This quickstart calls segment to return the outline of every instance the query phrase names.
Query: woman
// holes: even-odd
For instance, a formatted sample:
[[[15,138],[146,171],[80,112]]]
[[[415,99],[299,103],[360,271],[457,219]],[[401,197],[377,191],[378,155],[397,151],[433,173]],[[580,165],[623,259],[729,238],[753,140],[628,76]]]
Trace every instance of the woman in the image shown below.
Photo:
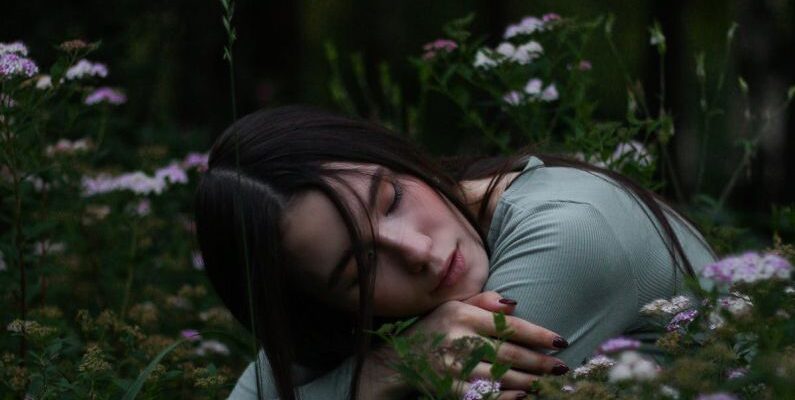
[[[494,335],[490,311],[505,311],[514,333],[497,358],[513,366],[503,379],[503,398],[522,396],[535,376],[547,373],[561,374],[588,357],[603,340],[621,334],[653,341],[650,324],[637,313],[641,306],[652,299],[674,295],[683,289],[683,278],[714,259],[711,251],[691,225],[653,195],[620,175],[579,162],[548,156],[519,156],[468,163],[463,167],[448,164],[449,174],[405,140],[377,125],[306,108],[290,107],[250,114],[232,125],[214,144],[196,198],[197,233],[208,276],[223,301],[239,321],[249,328],[266,355],[246,369],[231,398],[294,398],[294,389],[303,398],[402,398],[411,392],[389,367],[390,350],[372,345],[366,332],[386,320],[423,316],[409,331],[446,332],[447,338]],[[473,375],[488,376],[489,363],[481,362]]]

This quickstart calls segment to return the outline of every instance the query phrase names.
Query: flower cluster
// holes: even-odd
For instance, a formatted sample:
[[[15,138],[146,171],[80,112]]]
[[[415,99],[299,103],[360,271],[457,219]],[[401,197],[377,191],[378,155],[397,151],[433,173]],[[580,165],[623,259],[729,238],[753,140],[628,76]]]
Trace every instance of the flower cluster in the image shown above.
[[[510,25],[506,29],[506,30],[503,36],[505,40],[521,35],[528,35],[549,29],[562,18],[556,13],[548,13],[539,18],[532,16],[528,16],[522,19],[519,23]]]
[[[484,48],[480,49],[476,54],[473,66],[477,68],[489,69],[504,63],[515,63],[520,65],[524,65],[528,64],[539,57],[543,54],[543,47],[537,42],[532,40],[521,45],[517,46],[509,42],[503,42],[494,49]]]
[[[85,59],[81,59],[74,65],[67,70],[65,77],[68,80],[73,80],[96,76],[105,78],[108,74],[107,66],[101,63],[93,63]]]
[[[691,300],[686,296],[676,296],[670,300],[662,299],[655,300],[645,305],[641,308],[640,312],[647,315],[674,315],[686,310],[691,307]]]
[[[551,102],[557,100],[559,96],[556,86],[552,83],[544,88],[543,83],[540,79],[532,78],[525,86],[524,91],[510,91],[503,96],[503,101],[512,106],[518,106],[528,101],[533,102],[541,101],[544,102]]]
[[[589,360],[583,365],[573,370],[573,377],[576,378],[587,377],[592,375],[599,371],[603,371],[615,365],[616,361],[613,359],[604,355],[597,355]]]
[[[441,53],[447,53],[451,52],[459,46],[454,41],[446,39],[438,39],[434,41],[429,43],[428,43],[423,46],[424,53],[422,57],[425,60],[430,60],[434,58]]]
[[[640,348],[641,345],[640,341],[624,337],[617,337],[608,340],[600,345],[597,351],[600,354],[606,354],[615,353],[628,350],[634,350]]]
[[[469,388],[463,396],[461,400],[482,400],[493,394],[499,394],[500,386],[501,386],[499,382],[482,379],[477,379],[470,384]]]
[[[140,171],[123,174],[118,176],[113,176],[106,174],[101,174],[93,178],[89,177],[83,177],[82,181],[83,195],[87,197],[110,192],[124,190],[128,190],[140,195],[157,194],[161,194],[169,183],[174,184],[180,183],[184,184],[188,182],[188,177],[186,171],[177,163],[173,163],[165,167],[158,169],[152,177]]]
[[[227,346],[221,342],[216,340],[202,340],[199,344],[195,350],[195,354],[199,356],[204,356],[210,354],[229,355],[230,352]]]
[[[719,284],[724,284],[729,285],[742,282],[749,283],[776,278],[781,279],[789,279],[791,274],[792,266],[787,260],[780,256],[775,254],[768,254],[762,255],[753,252],[749,252],[739,256],[726,258],[715,263],[708,265],[702,270],[701,275]]]
[[[108,87],[101,87],[89,94],[84,101],[84,104],[89,105],[94,105],[103,102],[114,105],[119,105],[125,103],[127,99],[126,95],[119,90]]]
[[[699,314],[698,310],[694,309],[683,311],[674,316],[671,320],[666,327],[666,330],[670,332],[683,328],[690,324]]]
[[[612,367],[608,373],[608,378],[610,382],[615,382],[627,380],[634,380],[641,381],[654,379],[658,375],[659,368],[655,363],[641,356],[638,352],[632,351],[625,351],[620,356],[616,364]]]
[[[28,51],[27,47],[22,42],[14,42],[9,44],[4,43],[0,43],[0,79],[18,76],[29,78],[37,74],[39,69],[35,62],[27,57]]]
[[[75,141],[71,141],[67,139],[61,139],[53,145],[48,145],[45,149],[45,155],[52,157],[58,155],[70,155],[79,152],[89,151],[93,148],[93,144],[90,138],[83,138]]]

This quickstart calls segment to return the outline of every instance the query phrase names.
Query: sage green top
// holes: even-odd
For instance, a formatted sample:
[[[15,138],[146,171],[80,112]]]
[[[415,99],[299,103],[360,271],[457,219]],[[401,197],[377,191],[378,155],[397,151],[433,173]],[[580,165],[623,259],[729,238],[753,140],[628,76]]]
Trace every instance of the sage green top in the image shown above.
[[[652,213],[635,198],[603,175],[566,167],[546,167],[540,159],[530,156],[522,174],[504,192],[496,207],[488,234],[488,245],[492,252],[488,279],[483,290],[495,291],[518,302],[513,315],[554,331],[569,341],[570,347],[554,354],[573,368],[592,355],[595,349],[607,339],[621,335],[647,341],[656,339],[651,322],[638,313],[641,307],[654,299],[671,297],[684,290],[682,272],[675,272],[670,255],[658,231],[662,232],[660,225],[649,220]],[[303,399],[346,399],[354,360],[349,358],[335,370],[319,375],[297,367],[294,372]],[[690,261],[697,272],[715,258],[700,236],[673,218],[668,217]],[[229,399],[256,399],[256,376],[253,362],[239,379]],[[265,399],[276,399],[276,391],[269,371],[263,370],[261,376]],[[261,352],[261,368],[267,369],[267,361]]]

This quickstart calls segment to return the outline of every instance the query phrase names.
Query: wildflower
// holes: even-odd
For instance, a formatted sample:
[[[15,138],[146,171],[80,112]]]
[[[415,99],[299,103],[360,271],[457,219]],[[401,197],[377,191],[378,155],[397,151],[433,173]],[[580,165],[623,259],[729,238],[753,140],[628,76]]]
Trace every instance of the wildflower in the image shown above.
[[[37,89],[42,90],[52,88],[52,80],[50,75],[41,75],[37,80],[36,85],[35,85]]]
[[[557,100],[559,96],[558,92],[554,84],[551,84],[545,88],[540,97],[541,101],[549,102]]]
[[[531,41],[516,48],[515,51],[510,58],[513,61],[523,65],[527,64],[531,61],[539,57],[543,52],[543,48],[537,41]]]
[[[731,296],[722,297],[718,299],[718,305],[732,314],[736,316],[740,316],[750,311],[753,306],[753,304],[748,296],[735,292],[733,292]]]
[[[438,39],[434,41],[429,43],[428,43],[423,46],[424,53],[422,59],[429,60],[434,58],[440,53],[447,53],[451,52],[457,48],[458,46],[454,41],[446,39]]]
[[[83,79],[81,78],[98,76],[103,78],[107,76],[108,72],[106,65],[99,63],[93,63],[85,59],[81,59],[74,65],[67,70],[65,77],[68,80]]]
[[[77,152],[82,152],[90,150],[93,148],[93,144],[90,138],[83,138],[73,142],[67,139],[61,139],[53,145],[48,145],[45,149],[45,155],[51,157],[60,154],[73,154]]]
[[[608,378],[610,382],[615,382],[625,380],[650,380],[656,377],[658,370],[657,365],[651,361],[641,357],[639,353],[632,351],[621,353],[619,360],[610,370],[608,374]]]
[[[26,46],[20,41],[9,43],[0,43],[0,55],[9,54],[11,53],[20,55],[21,56],[28,56],[28,50]]]
[[[561,391],[562,391],[566,393],[572,393],[576,390],[574,386],[568,384],[561,387]]]
[[[90,196],[120,190],[129,190],[137,194],[146,195],[151,193],[160,194],[165,188],[167,184],[164,178],[151,177],[140,171],[128,173],[115,177],[103,174],[93,178],[89,177],[83,177],[81,184],[83,188],[83,196]]]
[[[690,299],[685,296],[676,296],[670,300],[662,299],[657,299],[643,306],[640,311],[641,313],[649,315],[660,315],[664,314],[673,315],[682,312],[690,307]]]
[[[728,371],[727,372],[727,379],[731,380],[736,379],[742,378],[743,377],[747,374],[748,370],[749,369],[745,368],[739,367],[741,368],[735,368]]]
[[[141,199],[132,209],[133,214],[138,216],[143,217],[151,213],[151,202],[147,199]]]
[[[695,400],[738,400],[737,396],[724,392],[717,392],[719,393],[705,394],[700,394]]]
[[[82,40],[76,39],[72,40],[66,41],[60,44],[59,48],[64,51],[71,51],[80,50],[92,46]]]
[[[498,394],[501,386],[499,382],[482,379],[477,379],[471,383],[467,392],[463,395],[462,400],[481,400],[492,394]]]
[[[517,91],[510,91],[503,96],[503,101],[504,101],[508,104],[514,106],[521,104],[523,100],[523,97],[521,93]]]
[[[197,270],[204,270],[204,262],[201,253],[198,251],[193,251],[191,255],[193,268]]]
[[[640,341],[624,337],[617,337],[608,340],[600,345],[596,352],[602,354],[606,354],[618,352],[628,350],[633,350],[638,349],[641,345]]]
[[[38,66],[30,59],[15,53],[10,52],[0,55],[0,78],[6,77],[11,78],[15,76],[31,77],[35,75],[39,72]]]
[[[208,354],[213,353],[221,355],[227,355],[230,353],[228,347],[224,344],[219,341],[215,340],[205,340],[201,341],[198,347],[195,351],[196,354],[200,356],[204,356]]]
[[[674,399],[679,399],[680,396],[679,391],[672,387],[667,385],[661,385],[660,387],[660,391],[663,396]]]
[[[532,96],[536,96],[540,94],[542,90],[543,82],[539,79],[530,79],[524,89],[525,93]]]
[[[187,154],[183,160],[181,165],[183,169],[195,168],[199,171],[202,172],[206,170],[208,165],[208,153],[202,153],[192,152]]]
[[[86,97],[83,104],[92,105],[104,102],[114,105],[119,105],[124,104],[127,100],[126,95],[120,91],[109,87],[102,87],[97,89]]]
[[[510,25],[507,27],[505,32],[503,36],[504,39],[509,39],[518,35],[527,35],[543,30],[544,26],[544,22],[543,20],[533,16],[527,16],[521,20],[518,24]]]
[[[666,327],[666,330],[670,332],[678,329],[682,328],[692,322],[698,315],[698,311],[694,309],[690,310],[684,311],[675,315]]]
[[[78,371],[83,372],[97,373],[111,370],[111,365],[104,358],[100,347],[97,343],[92,343],[87,345],[86,353],[83,357],[81,362],[78,367]]]
[[[590,61],[586,60],[581,60],[578,64],[578,70],[581,71],[589,71],[592,69],[592,65]]]
[[[753,252],[749,252],[739,256],[729,257],[712,264],[707,265],[701,272],[702,276],[720,284],[726,284],[728,285],[741,282],[750,283],[762,280],[773,279],[789,279],[792,267],[786,259],[777,255],[770,253],[763,256]]]
[[[158,169],[155,173],[155,178],[159,180],[167,181],[173,184],[180,183],[184,184],[188,182],[188,177],[185,171],[177,163],[173,163],[165,167]]]
[[[651,157],[648,151],[643,144],[632,139],[631,141],[618,144],[613,153],[607,161],[611,164],[618,163],[618,167],[629,161],[636,163],[641,166],[645,167],[651,165]]]
[[[197,330],[193,329],[185,329],[180,332],[180,336],[190,341],[198,341],[202,338],[200,334]]]
[[[480,49],[476,54],[476,58],[473,64],[474,68],[481,68],[488,69],[497,66],[497,62],[486,53],[489,50],[485,49]]]
[[[573,377],[576,378],[582,377],[586,377],[592,374],[596,371],[603,370],[612,366],[615,365],[615,360],[611,358],[604,355],[597,355],[589,360],[586,364],[577,368],[573,372]]]

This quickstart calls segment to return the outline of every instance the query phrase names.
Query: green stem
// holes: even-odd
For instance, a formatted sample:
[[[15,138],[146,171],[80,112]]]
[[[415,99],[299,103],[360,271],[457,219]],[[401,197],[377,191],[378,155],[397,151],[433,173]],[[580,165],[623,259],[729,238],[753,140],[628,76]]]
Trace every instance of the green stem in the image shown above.
[[[138,225],[136,221],[132,225],[132,236],[130,245],[128,265],[127,276],[124,295],[122,305],[121,305],[119,317],[124,319],[126,314],[126,310],[128,306],[131,294],[132,286],[134,278],[134,269],[135,265],[134,261],[137,248],[137,229]]]

